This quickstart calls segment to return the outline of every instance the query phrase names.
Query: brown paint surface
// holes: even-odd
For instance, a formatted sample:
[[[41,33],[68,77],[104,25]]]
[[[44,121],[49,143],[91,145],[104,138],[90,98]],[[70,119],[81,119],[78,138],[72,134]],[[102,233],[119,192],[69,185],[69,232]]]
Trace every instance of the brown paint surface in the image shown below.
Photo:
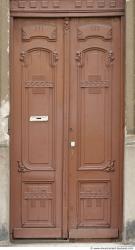
[[[121,44],[121,17],[76,18],[33,18],[15,19],[13,27],[12,68],[11,107],[11,204],[11,232],[14,238],[110,238],[118,238],[121,230],[121,184],[122,178],[121,174],[122,160],[121,147],[122,129],[122,94],[121,71],[122,67]],[[31,116],[48,116],[48,121],[30,121]],[[75,147],[71,147],[71,141],[75,141]]]

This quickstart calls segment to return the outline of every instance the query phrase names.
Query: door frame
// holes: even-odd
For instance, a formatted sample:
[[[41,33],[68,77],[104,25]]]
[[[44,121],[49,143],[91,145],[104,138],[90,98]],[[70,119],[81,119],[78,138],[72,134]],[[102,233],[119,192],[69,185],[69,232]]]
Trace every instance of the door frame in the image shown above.
[[[70,44],[69,37],[69,18],[72,17],[119,17],[121,21],[121,52],[122,50],[121,57],[121,78],[120,87],[121,91],[120,102],[121,109],[120,120],[120,141],[119,139],[120,147],[120,177],[121,175],[120,182],[120,204],[121,204],[120,208],[121,212],[120,221],[120,230],[119,239],[121,240],[122,236],[123,226],[123,195],[124,187],[123,189],[124,177],[124,131],[125,112],[124,114],[125,106],[124,102],[125,96],[125,62],[124,64],[125,58],[125,52],[124,54],[125,46],[125,11],[124,7],[125,3],[125,0],[123,0],[123,9],[116,9],[116,11],[108,10],[102,10],[98,9],[94,12],[90,10],[88,11],[81,8],[81,10],[76,8],[71,13],[67,10],[61,10],[59,11],[56,9],[52,11],[49,10],[41,11],[40,10],[36,11],[20,8],[17,9],[11,6],[10,17],[10,105],[11,109],[10,114],[10,126],[9,133],[11,129],[10,138],[10,165],[12,169],[13,155],[13,140],[12,129],[14,125],[13,112],[13,101],[12,97],[13,89],[13,74],[14,70],[12,64],[13,66],[13,43],[14,41],[13,36],[14,20],[17,18],[27,18],[31,17],[40,18],[51,18],[58,17],[64,19],[65,45],[64,49],[66,61],[68,62],[69,55],[68,53],[67,46],[69,49],[69,42]],[[64,128],[63,135],[63,199],[62,203],[63,207],[62,221],[64,222],[62,227],[63,235],[63,239],[68,239],[68,173],[68,158],[69,130],[68,132],[69,124],[69,90],[70,86],[69,79],[69,64],[65,62],[64,90],[64,120],[63,124]],[[12,191],[12,179],[11,181],[12,176],[10,171],[10,198]],[[12,224],[12,219],[11,212],[12,208],[10,203],[10,227]],[[12,231],[11,233],[11,240],[12,238]],[[10,0],[11,3],[14,0]]]

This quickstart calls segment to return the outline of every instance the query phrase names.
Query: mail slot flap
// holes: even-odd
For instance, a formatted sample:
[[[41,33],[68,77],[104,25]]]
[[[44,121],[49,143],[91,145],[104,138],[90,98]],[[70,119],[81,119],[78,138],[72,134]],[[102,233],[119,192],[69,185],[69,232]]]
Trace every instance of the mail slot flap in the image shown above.
[[[48,121],[48,115],[44,116],[30,116],[30,121],[33,122],[44,122]]]

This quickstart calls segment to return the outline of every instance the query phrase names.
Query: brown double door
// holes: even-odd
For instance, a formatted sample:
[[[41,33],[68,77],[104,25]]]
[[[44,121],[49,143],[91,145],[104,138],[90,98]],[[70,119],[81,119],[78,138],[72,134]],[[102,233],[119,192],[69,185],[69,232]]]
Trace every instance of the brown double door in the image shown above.
[[[43,18],[15,19],[13,33],[11,101],[11,233],[13,238],[118,238],[121,230],[121,182],[122,178],[121,161],[121,137],[122,133],[121,96],[122,85],[121,80],[122,59],[121,44],[121,23],[120,18]]]

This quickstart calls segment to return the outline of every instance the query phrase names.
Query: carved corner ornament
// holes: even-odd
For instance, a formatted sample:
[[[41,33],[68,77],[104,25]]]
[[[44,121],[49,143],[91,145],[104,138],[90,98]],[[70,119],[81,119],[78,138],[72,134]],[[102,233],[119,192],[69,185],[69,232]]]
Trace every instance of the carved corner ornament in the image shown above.
[[[17,161],[18,167],[18,172],[20,173],[29,172],[31,170],[26,167],[26,165],[25,167],[21,161]]]
[[[115,160],[112,160],[108,161],[108,162],[105,167],[104,170],[104,171],[109,172],[114,172],[115,170]]]
[[[69,30],[70,28],[70,20],[67,16],[64,20],[64,30],[65,32]]]
[[[59,59],[58,52],[56,50],[52,52],[52,66],[56,66],[57,62]]]
[[[20,53],[20,61],[23,62],[24,62],[24,60],[26,53],[27,52],[23,51]]]
[[[78,66],[81,66],[79,67],[83,66],[83,53],[79,51],[77,51],[76,54],[75,58],[77,62]]]
[[[112,65],[114,60],[115,60],[114,53],[111,49],[108,53],[107,51],[106,64],[106,66],[109,67]]]

